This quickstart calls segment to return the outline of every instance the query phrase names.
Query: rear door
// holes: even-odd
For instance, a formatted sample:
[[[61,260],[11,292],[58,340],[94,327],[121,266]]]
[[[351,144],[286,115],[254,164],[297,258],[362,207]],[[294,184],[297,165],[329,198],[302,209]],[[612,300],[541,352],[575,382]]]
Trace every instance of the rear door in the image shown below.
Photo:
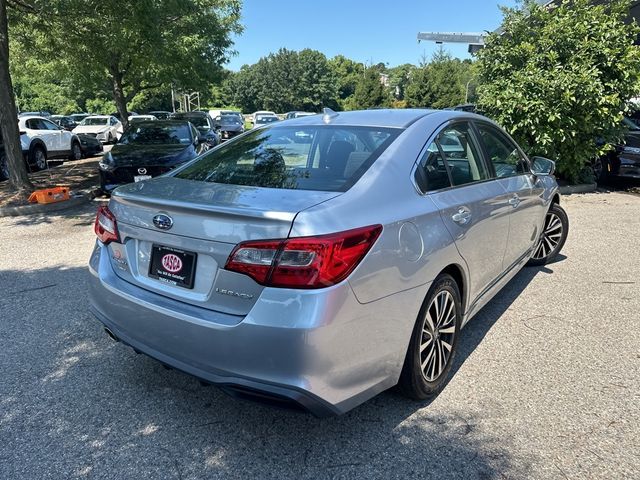
[[[52,140],[52,147],[48,147],[50,152],[59,152],[69,150],[71,146],[65,145],[64,138],[64,130],[53,122],[45,119],[41,120],[41,121],[46,129],[47,129]]]
[[[543,190],[542,186],[531,172],[528,160],[515,143],[506,135],[493,125],[483,122],[476,122],[480,140],[493,176],[507,193],[508,197],[507,201],[510,221],[509,235],[504,258],[504,268],[507,269],[523,258],[530,250],[538,239],[544,216]]]
[[[444,177],[445,173],[452,187],[432,192],[430,196],[438,207],[446,227],[454,239],[459,252],[467,264],[469,275],[469,291],[471,302],[484,292],[503,271],[503,259],[509,231],[509,219],[505,191],[497,182],[491,179],[489,170],[485,164],[475,134],[468,122],[456,122],[444,128],[436,139],[435,144],[427,149],[441,157],[435,163],[431,173],[442,183],[446,183]]]
[[[25,124],[30,138],[38,137],[44,142],[48,152],[56,151],[57,149],[58,140],[54,131],[48,129],[44,119],[38,118],[31,118],[26,120]]]

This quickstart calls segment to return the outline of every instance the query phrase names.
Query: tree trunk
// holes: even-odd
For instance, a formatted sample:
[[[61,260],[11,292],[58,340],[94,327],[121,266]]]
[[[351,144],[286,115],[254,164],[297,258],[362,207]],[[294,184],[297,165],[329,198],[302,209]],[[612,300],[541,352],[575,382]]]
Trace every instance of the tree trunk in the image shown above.
[[[112,65],[109,70],[112,83],[113,97],[124,129],[128,128],[128,116],[127,103],[122,84],[122,74],[116,65]]]
[[[0,0],[0,129],[2,136],[9,173],[9,181],[13,189],[18,193],[26,197],[34,188],[29,179],[22,152],[13,87],[9,70],[9,46],[7,12],[7,0]]]

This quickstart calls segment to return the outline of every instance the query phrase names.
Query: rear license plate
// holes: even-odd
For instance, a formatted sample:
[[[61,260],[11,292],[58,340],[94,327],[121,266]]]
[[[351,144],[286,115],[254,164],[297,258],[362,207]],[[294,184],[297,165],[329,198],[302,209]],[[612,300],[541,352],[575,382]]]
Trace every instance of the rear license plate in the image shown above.
[[[134,182],[139,182],[145,180],[151,179],[153,177],[150,175],[136,175],[138,176],[134,176]]]
[[[169,284],[189,289],[193,288],[196,266],[197,254],[173,248],[153,244],[152,249],[149,276]]]

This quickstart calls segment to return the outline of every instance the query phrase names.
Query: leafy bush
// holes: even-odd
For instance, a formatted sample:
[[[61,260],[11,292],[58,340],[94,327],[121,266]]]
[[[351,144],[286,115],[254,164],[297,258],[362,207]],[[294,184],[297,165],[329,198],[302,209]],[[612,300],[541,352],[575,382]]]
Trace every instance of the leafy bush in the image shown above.
[[[560,6],[544,7],[531,0],[527,0],[517,9],[503,9],[504,17],[501,31],[488,36],[485,47],[479,54],[479,107],[483,112],[503,125],[529,154],[543,156],[556,160],[558,172],[569,181],[578,181],[585,164],[611,148],[611,144],[619,140],[623,132],[621,122],[628,100],[638,94],[640,73],[640,50],[634,44],[640,29],[635,23],[626,23],[630,2],[626,0],[613,0],[603,5],[595,5],[589,0],[564,1]]]

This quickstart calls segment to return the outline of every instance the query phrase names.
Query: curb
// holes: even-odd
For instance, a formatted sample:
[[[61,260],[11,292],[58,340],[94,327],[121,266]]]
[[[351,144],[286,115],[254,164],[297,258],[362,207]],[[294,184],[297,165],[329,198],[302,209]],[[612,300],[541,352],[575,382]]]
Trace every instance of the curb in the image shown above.
[[[0,208],[0,217],[6,217],[39,214],[46,214],[52,212],[56,212],[64,210],[87,203],[93,198],[93,193],[70,199],[66,201],[49,204],[39,204]]]
[[[585,184],[571,185],[559,186],[559,192],[563,195],[567,195],[583,193],[589,193],[597,191],[597,182],[592,184]]]

